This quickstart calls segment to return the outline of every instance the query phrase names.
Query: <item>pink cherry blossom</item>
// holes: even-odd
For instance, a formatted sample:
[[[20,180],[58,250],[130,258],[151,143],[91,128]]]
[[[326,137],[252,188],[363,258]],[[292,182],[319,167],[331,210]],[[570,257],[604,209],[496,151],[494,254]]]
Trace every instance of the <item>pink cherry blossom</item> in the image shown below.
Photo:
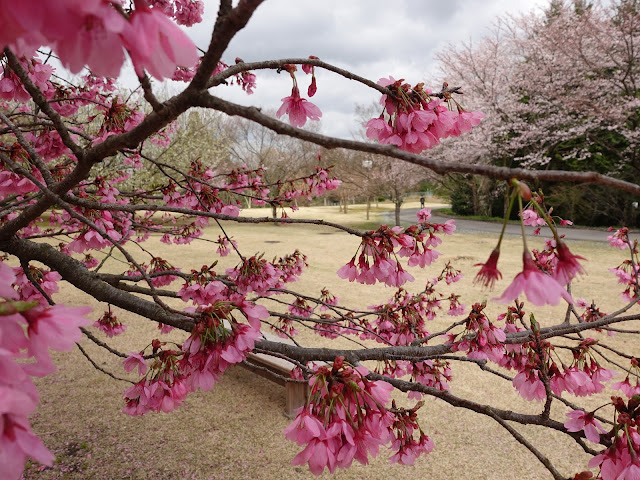
[[[190,68],[194,66],[199,58],[198,51],[191,39],[161,11],[147,7],[144,0],[135,0],[136,8],[129,19],[130,27],[123,32],[122,36],[138,76],[142,76],[145,69],[157,79],[171,78],[177,66]]]
[[[612,227],[609,227],[608,231],[614,231],[613,234],[607,237],[610,246],[620,249],[624,249],[628,248],[628,244],[629,240],[628,235],[628,228],[624,227],[617,230]]]
[[[489,259],[483,264],[475,264],[475,266],[480,266],[482,267],[474,279],[474,283],[480,283],[484,287],[493,288],[496,280],[500,280],[503,276],[497,267],[500,252],[498,249],[494,249],[491,253]]]
[[[204,11],[204,3],[200,0],[175,0],[175,11],[173,15],[179,25],[191,26],[202,21],[202,15]]]
[[[146,361],[141,354],[132,352],[130,352],[130,356],[126,358],[123,362],[123,364],[125,371],[130,372],[137,367],[138,370],[138,374],[143,376],[146,372],[148,367]]]
[[[292,90],[291,96],[282,99],[283,103],[281,107],[277,110],[276,115],[279,119],[283,114],[288,114],[290,123],[294,126],[300,128],[306,124],[307,118],[311,120],[318,120],[322,117],[322,113],[318,107],[312,103],[300,97],[299,91],[297,86],[294,86]]]
[[[431,211],[432,209],[428,207],[424,208],[423,208],[416,213],[417,217],[420,223],[426,223],[431,217]]]
[[[545,220],[539,216],[536,210],[532,209],[524,209],[520,214],[522,220],[525,225],[534,226],[539,226],[546,225]]]
[[[629,376],[627,376],[623,381],[612,384],[610,388],[622,391],[626,396],[630,398],[636,395],[640,395],[640,383],[636,377],[635,382],[634,380],[635,385],[631,384]]]
[[[555,279],[539,270],[536,266],[528,250],[523,253],[523,271],[516,275],[512,283],[504,292],[500,297],[493,299],[501,303],[509,303],[516,299],[523,291],[527,299],[535,305],[541,306],[546,304],[553,305],[557,305],[562,297],[569,303],[573,303],[573,298]]]
[[[512,382],[514,386],[523,398],[530,401],[533,400],[541,401],[546,398],[546,394],[544,384],[539,378],[537,369],[528,371],[522,371],[515,376]]]
[[[295,419],[283,432],[285,436],[288,440],[296,442],[299,445],[303,445],[310,442],[314,438],[323,438],[326,434],[323,424],[313,415],[312,415],[309,407],[303,407],[302,411],[298,413]]]
[[[28,352],[38,360],[37,364],[26,364],[25,369],[29,374],[43,376],[55,370],[47,350],[49,348],[59,351],[70,351],[80,339],[82,334],[78,327],[87,325],[91,322],[85,317],[92,309],[88,307],[69,307],[62,305],[55,305],[48,308],[37,307],[22,313],[28,325],[27,331],[28,337]]]
[[[47,450],[40,438],[33,434],[26,416],[9,414],[4,413],[0,415],[0,465],[2,465],[2,472],[3,478],[12,479],[16,479],[20,477],[23,470],[27,457],[29,457],[44,465],[51,466],[55,458],[53,454]]]
[[[18,299],[18,294],[12,285],[16,280],[16,276],[13,269],[3,262],[0,261],[0,297],[11,299]]]
[[[124,59],[123,44],[121,35],[128,26],[123,16],[107,3],[91,1],[84,4],[81,10],[69,16],[75,20],[73,27],[77,35],[64,35],[55,41],[55,49],[59,56],[62,63],[73,73],[78,73],[86,63],[96,76],[117,77]]]
[[[564,242],[560,241],[557,245],[557,260],[558,260],[552,275],[554,279],[556,279],[560,285],[567,285],[576,275],[585,273],[583,267],[580,265],[579,260],[585,260],[583,257],[573,254],[569,249]]]
[[[592,442],[599,443],[600,439],[600,433],[606,433],[606,431],[599,421],[594,418],[593,414],[578,410],[574,410],[566,414],[571,419],[564,423],[565,428],[570,432],[576,432],[584,430],[586,438]]]
[[[122,333],[126,330],[127,326],[118,321],[117,317],[109,311],[106,311],[100,319],[93,323],[93,326],[97,328],[104,333],[109,337],[117,336]]]

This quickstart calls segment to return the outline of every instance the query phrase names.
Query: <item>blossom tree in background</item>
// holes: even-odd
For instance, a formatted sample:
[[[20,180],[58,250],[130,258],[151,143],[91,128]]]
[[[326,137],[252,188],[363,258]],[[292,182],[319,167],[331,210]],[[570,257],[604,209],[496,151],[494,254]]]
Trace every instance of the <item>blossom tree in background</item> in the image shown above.
[[[638,175],[638,66],[635,45],[637,39],[638,3],[633,1],[593,2],[575,1],[551,2],[542,14],[531,13],[515,17],[503,17],[498,19],[489,35],[473,43],[449,46],[437,56],[445,79],[463,84],[467,103],[487,114],[482,127],[437,153],[443,159],[466,158],[474,163],[538,169],[590,170],[632,182]],[[613,223],[638,223],[638,211],[632,207],[633,196],[600,188],[585,190],[572,185],[555,184],[547,192],[557,211],[583,223],[602,225]]]
[[[230,41],[249,21],[262,0],[221,1],[209,44],[202,54],[179,26],[197,23],[203,10],[200,1],[34,0],[0,1],[0,40],[4,46],[0,84],[2,136],[0,166],[0,292],[0,469],[7,478],[19,478],[28,457],[47,466],[55,460],[41,439],[31,431],[28,416],[37,409],[38,394],[31,379],[54,372],[49,350],[70,350],[82,335],[124,359],[123,368],[141,378],[124,392],[124,413],[137,416],[178,409],[192,391],[209,391],[231,365],[243,362],[253,350],[290,360],[298,366],[295,374],[309,383],[309,397],[284,435],[302,447],[293,464],[307,464],[314,474],[348,467],[355,461],[365,464],[385,446],[390,449],[390,461],[408,465],[434,449],[434,442],[418,421],[424,395],[491,418],[531,452],[555,479],[566,478],[517,427],[534,424],[570,436],[588,454],[597,479],[636,479],[640,468],[638,360],[628,352],[612,351],[595,338],[598,331],[638,321],[638,250],[626,227],[612,232],[609,243],[629,252],[629,259],[613,270],[624,289],[625,304],[609,315],[574,298],[567,286],[584,269],[562,238],[542,195],[531,191],[525,182],[556,181],[596,184],[639,195],[637,183],[592,172],[517,169],[484,164],[434,160],[422,154],[445,139],[466,134],[480,123],[484,114],[465,110],[459,102],[460,86],[435,89],[389,77],[374,82],[310,56],[248,63],[240,59],[224,64],[222,57]],[[245,199],[253,205],[291,205],[298,197],[318,197],[340,185],[326,165],[270,185],[259,168],[241,167],[222,173],[206,158],[173,159],[158,152],[172,143],[178,117],[196,107],[250,120],[274,132],[328,148],[340,148],[393,158],[438,173],[476,174],[507,182],[508,211],[518,211],[524,223],[549,226],[554,235],[543,251],[530,251],[523,236],[523,269],[494,301],[505,304],[502,316],[489,318],[484,300],[462,305],[460,295],[440,296],[442,285],[454,285],[463,274],[450,263],[416,294],[409,291],[415,269],[429,267],[439,256],[436,247],[455,231],[455,222],[435,223],[428,208],[419,211],[416,225],[364,231],[312,219],[239,217]],[[307,267],[304,247],[270,261],[244,251],[241,239],[230,238],[224,226],[230,222],[315,223],[359,237],[361,244],[336,274],[342,279],[369,285],[380,283],[394,289],[389,300],[361,311],[347,307],[326,290],[312,296],[294,291],[291,286]],[[321,117],[321,86],[316,83],[315,69],[325,69],[381,94],[380,111],[366,126],[370,143],[328,137],[299,127]],[[482,404],[450,392],[459,360],[476,364],[488,375],[497,375],[526,400],[542,402],[537,414]],[[152,235],[177,247],[205,239],[208,225],[217,232],[218,256],[232,255],[238,263],[223,271],[210,261],[189,272],[154,255],[143,243]],[[251,94],[265,68],[283,72],[283,102],[274,117],[216,96],[218,89],[239,87]],[[140,339],[141,350],[127,354],[110,347],[108,339],[127,330],[112,311],[112,306],[158,323],[160,338]],[[315,348],[268,340],[262,334],[271,326],[280,336],[295,336],[296,327],[308,326],[322,336],[352,338],[353,348]],[[106,305],[101,313],[53,301],[61,281]],[[123,96],[113,83],[126,56],[132,61],[141,87],[141,96]],[[567,401],[566,394],[584,397],[600,393],[616,372],[621,372],[612,387],[620,392],[595,410]],[[499,280],[501,238],[478,272],[477,281],[489,287]],[[149,77],[184,81],[183,91],[161,102]],[[47,59],[54,54],[69,71],[84,74],[78,85],[59,81]],[[566,303],[566,317],[537,319],[529,308]],[[141,170],[154,171],[154,185],[128,186]],[[410,408],[398,407],[390,398],[395,388],[417,402]],[[428,334],[430,319],[451,315],[450,327]],[[180,345],[161,341],[161,334],[173,328],[185,332]],[[126,263],[117,273],[103,273],[102,266],[116,255]],[[593,478],[594,472],[584,470],[573,478]],[[637,335],[637,330],[617,328],[621,335]],[[100,339],[87,327],[91,322],[101,333]],[[375,372],[364,363],[378,360]]]

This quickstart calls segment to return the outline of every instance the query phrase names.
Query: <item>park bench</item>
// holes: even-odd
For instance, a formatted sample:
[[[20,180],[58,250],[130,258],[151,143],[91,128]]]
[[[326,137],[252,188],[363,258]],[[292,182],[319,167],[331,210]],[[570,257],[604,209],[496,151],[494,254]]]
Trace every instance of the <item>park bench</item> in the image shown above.
[[[304,380],[299,380],[291,378],[291,373],[296,365],[285,359],[261,353],[248,353],[246,361],[241,364],[246,368],[276,383],[285,387],[285,416],[293,419],[296,415],[296,410],[304,405],[308,394],[308,383]],[[268,333],[263,332],[264,338],[270,341],[293,344],[290,340],[277,337]]]

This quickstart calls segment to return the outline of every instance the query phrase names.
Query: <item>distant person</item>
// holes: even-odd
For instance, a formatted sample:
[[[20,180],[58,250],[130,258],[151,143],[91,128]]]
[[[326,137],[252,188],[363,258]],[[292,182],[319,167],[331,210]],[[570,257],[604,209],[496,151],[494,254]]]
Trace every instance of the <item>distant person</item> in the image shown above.
[[[425,206],[425,198],[426,197],[422,196],[420,198],[420,204],[421,208],[424,208]]]

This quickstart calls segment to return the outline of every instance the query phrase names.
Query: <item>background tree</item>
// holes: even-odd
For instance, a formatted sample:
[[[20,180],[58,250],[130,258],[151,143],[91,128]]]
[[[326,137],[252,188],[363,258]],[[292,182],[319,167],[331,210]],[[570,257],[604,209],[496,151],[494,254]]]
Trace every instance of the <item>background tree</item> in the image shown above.
[[[480,159],[496,165],[543,169],[591,170],[625,179],[634,178],[637,169],[636,80],[637,53],[634,46],[638,16],[634,2],[615,2],[606,7],[596,4],[554,2],[543,16],[532,14],[516,18],[503,18],[496,25],[492,34],[474,45],[452,46],[439,57],[448,81],[463,83],[471,105],[491,114],[479,131],[454,146],[444,155]],[[623,223],[631,224],[637,221],[637,212],[631,208],[633,197],[617,192],[613,201],[608,193],[596,187],[589,190],[588,197],[570,187],[545,184],[561,216],[572,211],[577,221],[589,224]],[[484,145],[475,141],[478,136],[486,138]]]
[[[262,176],[266,184],[270,185],[270,196],[274,200],[281,195],[283,186],[279,184],[282,180],[303,176],[312,171],[319,161],[317,147],[309,143],[300,141],[294,138],[281,136],[259,124],[238,118],[233,118],[225,120],[221,126],[221,135],[226,139],[229,155],[233,163],[238,166],[246,166],[251,169],[262,169]],[[272,207],[272,216],[276,219],[278,203],[273,202]],[[250,199],[246,200],[250,207]]]

